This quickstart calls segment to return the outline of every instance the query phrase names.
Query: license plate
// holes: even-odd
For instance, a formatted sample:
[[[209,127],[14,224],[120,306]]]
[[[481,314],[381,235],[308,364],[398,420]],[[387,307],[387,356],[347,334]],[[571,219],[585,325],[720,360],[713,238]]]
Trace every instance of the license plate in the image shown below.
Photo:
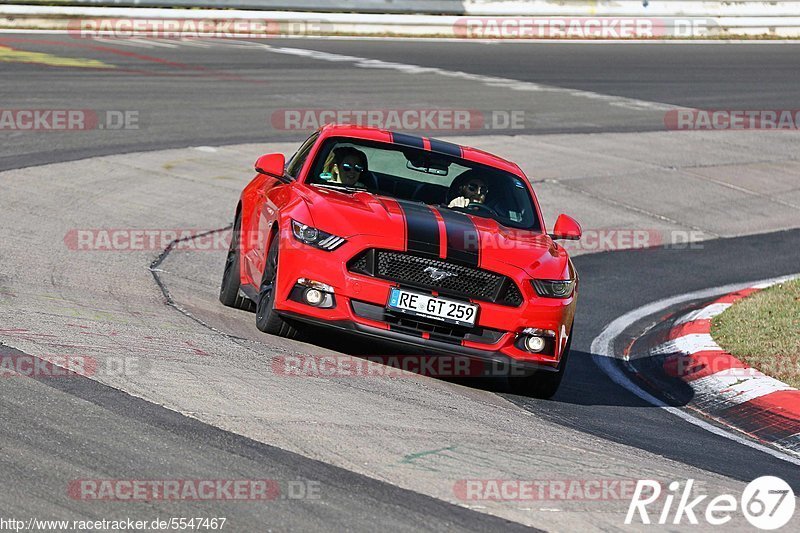
[[[474,304],[436,297],[420,293],[412,292],[401,289],[393,288],[390,293],[389,301],[387,305],[388,309],[418,316],[437,320],[463,326],[473,326],[477,316],[478,306]]]

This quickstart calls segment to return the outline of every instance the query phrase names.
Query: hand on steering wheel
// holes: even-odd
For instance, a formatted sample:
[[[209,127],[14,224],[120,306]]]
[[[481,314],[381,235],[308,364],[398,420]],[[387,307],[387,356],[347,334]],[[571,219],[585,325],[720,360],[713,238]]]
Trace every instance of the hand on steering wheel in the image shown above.
[[[482,203],[470,201],[467,197],[459,197],[452,200],[448,205],[449,208],[470,211],[484,211],[496,217],[497,214],[495,210],[487,205]]]
[[[491,207],[485,204],[481,203],[474,202],[470,202],[464,209],[470,211],[483,211],[489,213],[490,215],[497,216],[496,211]]]
[[[452,200],[448,205],[449,208],[465,208],[469,204],[469,200],[467,198],[463,197],[457,197]]]

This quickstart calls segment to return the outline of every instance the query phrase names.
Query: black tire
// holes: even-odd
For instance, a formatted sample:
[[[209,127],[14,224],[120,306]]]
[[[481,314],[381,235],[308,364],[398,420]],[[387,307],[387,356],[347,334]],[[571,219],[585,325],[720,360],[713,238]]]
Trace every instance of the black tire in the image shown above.
[[[260,331],[274,335],[289,338],[296,338],[299,333],[297,329],[282,318],[274,309],[275,292],[274,286],[277,276],[279,241],[279,236],[275,235],[269,247],[259,292],[259,297],[256,306],[256,326]]]
[[[234,308],[249,311],[253,311],[256,305],[249,299],[239,294],[240,284],[240,259],[239,250],[241,219],[241,214],[237,213],[234,223],[229,250],[226,258],[220,290],[219,299],[223,305]]]
[[[572,329],[557,371],[539,371],[527,376],[516,376],[508,378],[509,385],[512,393],[520,395],[542,399],[549,399],[555,395],[558,390],[566,370],[568,358],[570,352],[572,336],[575,334]]]

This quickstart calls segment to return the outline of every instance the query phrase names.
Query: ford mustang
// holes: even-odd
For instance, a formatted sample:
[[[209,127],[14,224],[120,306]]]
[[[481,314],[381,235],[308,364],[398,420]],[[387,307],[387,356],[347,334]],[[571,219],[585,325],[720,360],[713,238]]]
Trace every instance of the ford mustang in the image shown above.
[[[269,334],[292,337],[311,324],[386,340],[422,351],[432,357],[454,355],[509,369],[508,379],[514,391],[538,397],[551,397],[557,391],[567,364],[578,289],[578,276],[566,250],[556,241],[581,238],[580,224],[562,213],[548,234],[531,182],[516,164],[479,150],[434,139],[366,127],[326,125],[309,137],[287,163],[282,153],[261,156],[255,164],[256,176],[243,190],[235,212],[230,249],[226,259],[220,293],[221,302],[230,307],[255,310],[257,328]]]

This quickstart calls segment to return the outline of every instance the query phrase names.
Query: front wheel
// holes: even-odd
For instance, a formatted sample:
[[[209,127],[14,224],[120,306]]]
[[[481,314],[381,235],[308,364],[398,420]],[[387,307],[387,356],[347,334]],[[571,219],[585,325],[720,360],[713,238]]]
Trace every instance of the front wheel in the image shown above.
[[[567,366],[567,362],[570,351],[572,337],[575,332],[571,330],[569,338],[557,370],[555,371],[538,371],[526,376],[518,376],[508,378],[510,389],[515,394],[543,399],[548,399],[554,396],[558,390]]]
[[[269,247],[259,292],[258,301],[256,305],[256,326],[260,331],[274,335],[289,338],[294,338],[298,336],[298,330],[278,315],[274,308],[278,265],[279,236],[275,235]]]
[[[233,226],[230,245],[225,264],[223,274],[219,295],[219,299],[222,304],[226,306],[248,311],[252,311],[255,308],[253,302],[247,298],[239,294],[240,284],[240,249],[239,242],[241,226],[241,214],[237,213]]]

